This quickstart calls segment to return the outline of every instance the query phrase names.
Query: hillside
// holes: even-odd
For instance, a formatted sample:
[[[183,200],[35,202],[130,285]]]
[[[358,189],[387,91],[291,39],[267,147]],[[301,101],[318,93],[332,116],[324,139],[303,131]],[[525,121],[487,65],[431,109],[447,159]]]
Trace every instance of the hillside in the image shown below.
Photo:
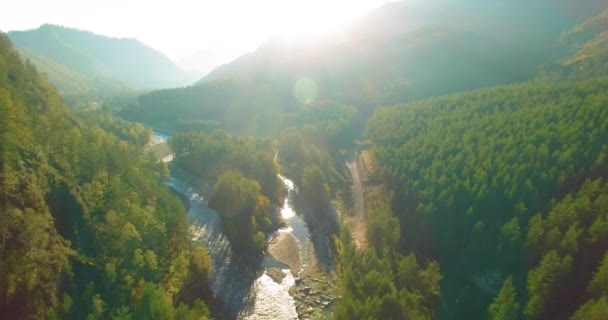
[[[569,48],[570,54],[553,65],[547,68],[547,72],[543,75],[550,77],[567,77],[572,79],[606,75],[608,72],[608,9],[584,21],[562,35],[561,42],[565,47]]]
[[[573,195],[564,196],[579,189],[583,181],[606,176],[608,147],[608,94],[608,78],[576,82],[539,82],[491,88],[421,101],[380,110],[370,119],[367,132],[374,156],[384,168],[386,183],[395,193],[393,207],[402,225],[402,248],[407,251],[438,259],[443,271],[441,316],[447,318],[482,318],[504,280],[512,275],[520,304],[529,318],[565,318],[573,313],[582,301],[589,280],[606,250],[605,210],[592,210],[596,196],[605,197],[605,191],[590,191],[586,183],[581,192],[588,193],[575,205],[571,204]],[[603,188],[603,182],[599,181],[592,188]],[[565,261],[562,270],[554,261]]]
[[[49,25],[0,37],[0,319],[207,319],[212,308],[218,318],[288,318],[377,319],[606,320],[608,313],[608,2],[604,0],[406,0],[388,3],[360,17],[342,31],[302,41],[272,36],[255,50],[214,70],[191,86],[173,88],[186,78],[168,58],[133,39],[113,39],[74,29]],[[142,147],[149,144],[153,128],[171,135],[162,144],[171,155],[171,163],[159,162]],[[101,110],[68,110],[63,104],[80,103],[81,95],[91,95]],[[182,203],[166,184],[182,187],[188,188]],[[272,316],[286,307],[294,309],[298,316]],[[190,197],[190,226],[184,207]],[[122,106],[119,120],[111,112]],[[47,74],[59,93],[38,70]],[[277,244],[292,239],[282,250]]]
[[[139,105],[122,114],[127,118],[169,128],[178,127],[182,121],[213,120],[219,127],[231,129],[232,125],[224,121],[235,113],[258,115],[257,111],[274,114],[301,108],[303,104],[293,96],[297,82],[303,78],[312,80],[316,94],[314,100],[331,101],[356,106],[366,115],[372,112],[373,107],[477,88],[528,80],[535,77],[542,66],[567,56],[567,48],[559,44],[560,34],[591,16],[596,7],[607,6],[597,1],[584,1],[577,6],[576,14],[564,14],[573,6],[568,2],[539,1],[532,5],[523,1],[504,2],[503,1],[440,1],[436,2],[408,1],[389,3],[356,21],[343,32],[303,42],[294,42],[279,38],[271,38],[254,51],[218,68],[188,89],[166,90],[141,97]],[[253,120],[238,125],[262,131],[267,128]],[[220,101],[205,98],[214,94],[230,96]],[[211,119],[202,117],[209,110],[221,110]],[[511,23],[516,16],[518,24]]]
[[[23,47],[17,49],[20,55],[25,58],[30,60],[37,68],[47,75],[49,79],[56,88],[59,93],[63,95],[84,94],[89,95],[93,95],[123,91],[130,88],[128,85],[117,80],[98,78],[87,76],[59,63],[44,55]]]
[[[18,31],[9,32],[9,37],[16,47],[36,64],[43,72],[48,73],[52,81],[59,89],[68,93],[81,93],[82,88],[74,84],[74,79],[83,80],[87,90],[102,90],[111,83],[123,83],[135,89],[172,87],[185,85],[192,81],[190,76],[177,67],[172,61],[161,53],[143,44],[135,39],[118,39],[95,34],[87,31],[53,25],[46,24],[34,30]],[[87,86],[92,81],[93,85]]]
[[[110,118],[83,120],[69,112],[63,105],[58,94],[30,62],[23,62],[5,34],[0,35],[0,176],[0,319],[126,319],[193,319],[207,318],[209,309],[199,298],[207,297],[207,282],[211,264],[204,246],[191,244],[186,212],[181,202],[158,177],[163,168],[155,160],[144,156],[141,144],[149,137],[149,129],[122,121],[114,122]],[[113,135],[114,131],[123,133],[123,139]]]

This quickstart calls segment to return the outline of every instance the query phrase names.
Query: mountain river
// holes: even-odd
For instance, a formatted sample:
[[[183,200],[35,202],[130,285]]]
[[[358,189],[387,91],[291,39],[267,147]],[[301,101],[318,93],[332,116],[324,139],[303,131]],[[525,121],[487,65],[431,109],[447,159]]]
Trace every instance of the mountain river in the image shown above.
[[[190,202],[188,213],[193,241],[199,241],[205,244],[213,263],[213,270],[210,282],[210,289],[222,302],[227,317],[231,319],[299,319],[292,288],[296,284],[296,280],[308,262],[309,251],[315,251],[310,238],[310,232],[306,224],[296,213],[294,206],[294,199],[297,195],[297,188],[292,181],[282,176],[278,176],[284,183],[287,190],[287,195],[280,213],[285,222],[286,226],[274,233],[267,235],[267,241],[270,243],[283,232],[295,239],[299,252],[299,270],[293,274],[289,266],[276,260],[269,255],[264,256],[260,267],[253,266],[249,263],[240,262],[238,256],[233,253],[229,242],[223,233],[221,218],[217,212],[208,207],[206,195],[197,193],[191,186],[175,177],[171,177],[168,185],[188,198]],[[268,276],[271,269],[283,271],[285,277],[279,282]],[[154,132],[153,142],[160,143],[165,141],[170,137]],[[173,156],[163,158],[163,161],[171,161]]]

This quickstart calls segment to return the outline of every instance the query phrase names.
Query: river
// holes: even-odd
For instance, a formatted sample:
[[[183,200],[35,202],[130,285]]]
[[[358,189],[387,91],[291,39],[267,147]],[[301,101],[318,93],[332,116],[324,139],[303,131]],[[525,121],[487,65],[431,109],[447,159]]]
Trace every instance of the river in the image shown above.
[[[294,200],[297,196],[297,188],[292,181],[285,177],[278,176],[284,182],[287,192],[286,199],[280,211],[281,216],[286,223],[285,227],[272,234],[267,234],[267,242],[276,244],[276,238],[283,234],[293,238],[297,244],[298,252],[290,252],[296,255],[299,262],[297,270],[283,263],[279,262],[269,255],[265,256],[260,267],[255,267],[248,263],[241,262],[233,253],[229,242],[223,233],[221,218],[217,212],[208,207],[206,195],[197,193],[192,187],[175,177],[171,177],[168,183],[174,189],[187,197],[190,201],[188,216],[191,223],[191,231],[193,235],[193,241],[199,241],[205,244],[213,263],[213,270],[210,281],[210,289],[222,303],[227,317],[231,319],[299,319],[292,288],[296,285],[296,279],[308,263],[308,254],[314,250],[307,225],[297,213],[294,207]],[[279,270],[286,276],[279,283],[270,277],[268,272],[272,269]],[[167,140],[168,136],[155,133],[153,141],[161,143]]]

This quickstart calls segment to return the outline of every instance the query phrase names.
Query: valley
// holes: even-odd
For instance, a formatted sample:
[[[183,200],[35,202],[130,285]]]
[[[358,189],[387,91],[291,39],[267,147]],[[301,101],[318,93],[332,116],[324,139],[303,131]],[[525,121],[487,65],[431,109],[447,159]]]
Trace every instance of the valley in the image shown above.
[[[596,0],[566,1],[401,0],[379,4],[337,31],[308,38],[269,35],[253,49],[203,75],[183,70],[168,56],[133,37],[112,37],[85,30],[46,23],[37,28],[0,33],[0,319],[338,319],[484,319],[499,320],[538,319],[605,320],[608,305],[608,3]],[[206,41],[168,32],[153,39],[190,48]],[[219,26],[216,33],[226,41],[245,41]],[[192,55],[188,63],[207,67],[218,61],[193,61],[211,54]]]
[[[268,254],[253,263],[241,260],[232,254],[229,241],[223,234],[222,225],[218,213],[207,206],[211,190],[208,186],[195,190],[190,184],[198,185],[196,180],[187,183],[174,176],[169,179],[169,186],[187,198],[190,203],[188,213],[191,223],[190,229],[194,236],[193,241],[202,243],[209,250],[213,265],[211,289],[218,300],[218,314],[232,318],[265,319],[269,318],[298,319],[299,315],[316,313],[323,314],[329,312],[325,308],[331,305],[333,292],[331,286],[331,269],[324,269],[324,265],[331,267],[332,260],[318,261],[314,249],[313,242],[328,241],[323,239],[311,239],[311,236],[321,237],[328,236],[317,233],[311,234],[306,224],[296,212],[297,186],[289,179],[279,176],[286,189],[286,195],[283,206],[279,211],[282,227],[275,232],[267,234]],[[155,144],[166,143],[169,136],[155,131],[152,139]],[[317,291],[318,296],[314,301],[314,290],[318,290],[321,283],[325,285],[325,291]],[[165,162],[169,155],[161,154],[159,160]]]

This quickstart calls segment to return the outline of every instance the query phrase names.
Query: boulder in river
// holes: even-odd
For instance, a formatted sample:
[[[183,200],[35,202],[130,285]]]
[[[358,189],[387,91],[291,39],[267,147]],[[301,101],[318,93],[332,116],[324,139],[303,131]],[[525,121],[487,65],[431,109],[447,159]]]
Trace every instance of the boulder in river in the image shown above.
[[[282,271],[276,268],[271,268],[266,271],[269,277],[274,281],[279,284],[281,284],[283,280],[286,276],[286,274]]]

